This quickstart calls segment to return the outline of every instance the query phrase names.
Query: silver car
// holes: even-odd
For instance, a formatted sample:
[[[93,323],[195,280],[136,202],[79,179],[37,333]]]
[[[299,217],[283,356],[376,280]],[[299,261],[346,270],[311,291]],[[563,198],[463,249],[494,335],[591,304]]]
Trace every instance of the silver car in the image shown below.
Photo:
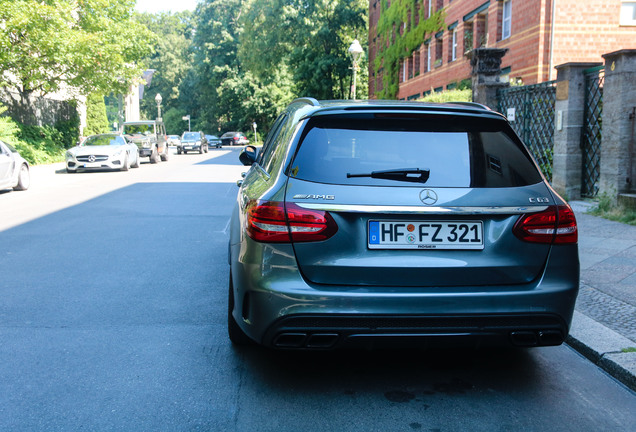
[[[562,344],[569,331],[579,284],[577,225],[571,207],[548,185],[531,156],[503,116],[480,105],[462,103],[441,105],[391,101],[327,102],[305,99],[294,101],[275,122],[260,153],[250,145],[239,155],[242,162],[251,167],[242,180],[231,222],[229,257],[228,331],[234,344],[256,343],[280,349],[329,349],[341,347],[418,346],[545,346]]]
[[[30,184],[30,179],[29,164],[25,159],[21,157],[17,150],[10,145],[0,140],[0,190],[9,188],[13,188],[15,190],[25,190],[29,188]]]
[[[122,135],[110,133],[111,134],[100,134],[87,137],[83,142],[67,151],[65,156],[66,162],[66,169],[68,173],[74,173],[80,170],[95,170],[112,169],[116,170],[127,171],[131,168],[138,168],[140,163],[138,147],[135,144],[128,142]]]

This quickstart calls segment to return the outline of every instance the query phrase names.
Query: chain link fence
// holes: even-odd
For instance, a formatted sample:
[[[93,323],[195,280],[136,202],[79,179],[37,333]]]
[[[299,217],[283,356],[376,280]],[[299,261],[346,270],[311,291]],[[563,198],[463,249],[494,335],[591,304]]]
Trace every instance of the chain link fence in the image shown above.
[[[595,197],[598,193],[598,183],[600,176],[600,168],[602,125],[603,94],[604,74],[604,66],[592,68],[584,71],[585,80],[584,123],[582,130],[581,146],[582,152],[582,171],[581,194],[584,197]]]
[[[550,182],[552,178],[552,170],[554,139],[554,127],[556,92],[556,80],[538,84],[519,87],[511,87],[498,90],[499,111],[507,116],[512,127],[528,147],[543,173]]]

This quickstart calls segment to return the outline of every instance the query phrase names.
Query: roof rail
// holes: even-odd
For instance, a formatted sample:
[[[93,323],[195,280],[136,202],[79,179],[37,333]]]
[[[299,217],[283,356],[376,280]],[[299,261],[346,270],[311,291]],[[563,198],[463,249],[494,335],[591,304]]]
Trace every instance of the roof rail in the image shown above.
[[[320,106],[320,104],[318,100],[314,98],[308,97],[304,97],[302,98],[298,98],[292,101],[292,103],[303,103],[314,106]]]
[[[485,105],[479,103],[473,102],[449,102],[452,104],[460,105],[469,106],[477,108],[480,108],[485,110],[492,111],[492,109]]]

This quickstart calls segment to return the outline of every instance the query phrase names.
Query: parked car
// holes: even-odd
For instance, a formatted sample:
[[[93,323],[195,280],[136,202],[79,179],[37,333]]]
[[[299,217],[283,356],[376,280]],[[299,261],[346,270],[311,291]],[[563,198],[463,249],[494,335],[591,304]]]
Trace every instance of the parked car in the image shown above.
[[[220,148],[221,146],[221,141],[217,136],[213,135],[205,135],[206,138],[208,142],[208,146],[209,148],[211,147]]]
[[[181,143],[177,147],[177,153],[181,155],[182,151],[185,155],[189,151],[198,151],[200,154],[208,152],[208,142],[206,136],[202,132],[198,131],[199,132],[184,132],[181,138]]]
[[[79,170],[95,170],[112,169],[116,170],[127,171],[131,168],[138,168],[140,163],[138,147],[133,143],[129,142],[121,135],[113,133],[108,133],[89,136],[83,142],[67,151],[65,156],[66,164],[66,171],[73,174]]]
[[[579,268],[576,221],[570,206],[548,185],[528,151],[503,116],[475,103],[433,104],[391,101],[327,102],[301,98],[290,105],[274,123],[260,153],[248,145],[240,154],[241,163],[251,166],[240,186],[230,225],[228,320],[229,337],[234,344],[256,343],[282,349],[328,349],[342,347],[461,345],[483,346],[496,345],[529,347],[561,344],[568,334],[579,285]]]
[[[0,140],[0,190],[11,188],[15,190],[27,190],[30,185],[30,177],[29,164],[18,152],[13,146]]]
[[[169,147],[170,146],[178,146],[180,143],[180,136],[178,135],[168,135],[167,139]]]
[[[227,132],[222,135],[220,139],[223,146],[244,145],[248,145],[249,141],[243,133],[239,132]]]
[[[148,157],[151,163],[156,163],[169,160],[169,149],[164,123],[157,120],[146,120],[144,121],[136,121],[126,122],[123,124],[122,133],[127,140],[138,146],[140,157]]]

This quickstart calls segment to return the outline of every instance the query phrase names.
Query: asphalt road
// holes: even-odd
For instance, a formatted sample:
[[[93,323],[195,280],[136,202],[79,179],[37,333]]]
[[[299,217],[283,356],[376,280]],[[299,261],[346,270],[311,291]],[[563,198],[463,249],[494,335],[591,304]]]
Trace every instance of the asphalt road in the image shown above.
[[[636,428],[636,396],[566,346],[514,351],[396,351],[297,353],[275,352],[258,348],[232,349],[226,334],[228,222],[237,189],[235,183],[244,169],[237,162],[238,149],[222,149],[202,155],[173,155],[170,161],[124,172],[66,174],[49,167],[35,169],[30,191],[0,193],[0,431],[478,431],[622,431]]]

